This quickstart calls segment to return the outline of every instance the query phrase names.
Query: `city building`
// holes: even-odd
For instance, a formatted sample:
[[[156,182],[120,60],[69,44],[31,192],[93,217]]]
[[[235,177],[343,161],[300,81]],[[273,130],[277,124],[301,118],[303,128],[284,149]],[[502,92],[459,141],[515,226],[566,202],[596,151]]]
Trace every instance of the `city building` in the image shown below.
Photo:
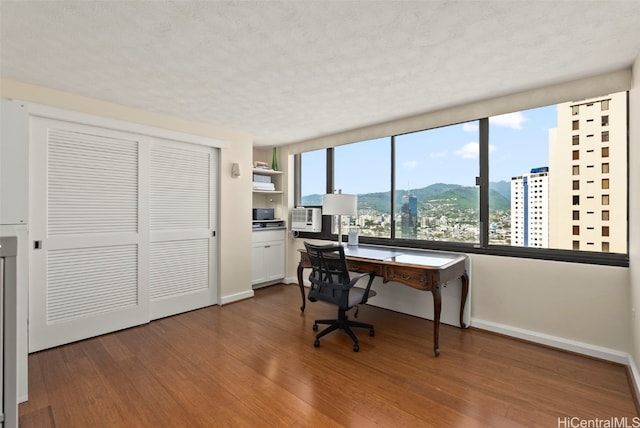
[[[548,248],[549,212],[549,199],[548,195],[549,171],[548,167],[533,168],[530,172],[521,176],[512,177],[511,182],[511,245],[515,246]]]
[[[408,193],[402,197],[401,218],[401,237],[405,239],[417,239],[417,228],[418,224],[417,217],[417,197],[410,193]]]
[[[549,162],[552,182],[549,190],[550,206],[550,215],[554,220],[549,231],[550,248],[603,252],[627,253],[627,101],[625,92],[602,97],[558,104],[557,130],[550,133],[549,152]]]

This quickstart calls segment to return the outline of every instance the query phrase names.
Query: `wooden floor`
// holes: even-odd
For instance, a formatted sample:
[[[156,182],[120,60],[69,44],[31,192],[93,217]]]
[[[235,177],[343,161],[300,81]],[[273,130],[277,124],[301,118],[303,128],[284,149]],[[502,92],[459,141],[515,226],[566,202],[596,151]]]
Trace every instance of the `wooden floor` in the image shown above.
[[[359,320],[376,324],[376,337],[369,337],[367,330],[355,332],[360,339],[360,352],[354,353],[349,339],[343,332],[334,332],[322,339],[320,348],[313,348],[313,319],[334,317],[334,308],[323,303],[309,303],[305,314],[299,313],[300,300],[298,286],[278,285],[257,290],[254,298],[225,306],[206,308],[115,333],[36,353],[29,356],[29,401],[19,406],[21,428],[126,427],[341,427],[425,427],[434,426],[477,427],[558,426],[558,418],[575,417],[585,420],[637,416],[625,367],[574,355],[472,329],[463,330],[443,325],[440,334],[441,357],[435,358],[432,352],[432,322],[373,307],[360,307]]]

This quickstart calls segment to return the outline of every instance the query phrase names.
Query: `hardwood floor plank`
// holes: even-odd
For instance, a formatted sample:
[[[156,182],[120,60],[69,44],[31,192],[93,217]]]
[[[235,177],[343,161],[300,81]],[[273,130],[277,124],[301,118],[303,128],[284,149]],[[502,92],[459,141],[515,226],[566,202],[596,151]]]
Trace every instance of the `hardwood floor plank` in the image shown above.
[[[83,342],[64,347],[58,352],[54,350],[46,351],[42,356],[42,364],[46,387],[49,392],[52,412],[56,426],[112,426],[124,420],[135,420],[135,415],[122,412],[118,402],[118,396],[105,389],[105,380],[95,368],[88,357],[82,353]]]
[[[153,374],[155,380],[161,388],[170,393],[171,400],[188,411],[192,420],[191,426],[214,426],[219,425],[225,421],[229,421],[238,426],[250,426],[260,422],[260,417],[247,411],[243,404],[227,393],[217,380],[212,378],[191,360],[185,358],[175,351],[174,344],[167,339],[160,320],[143,331],[138,331],[136,335],[125,338],[125,342],[134,349],[137,357]],[[140,346],[141,341],[146,341],[145,346]]]
[[[265,376],[256,377],[256,371],[241,360],[236,358],[211,358],[210,355],[220,351],[228,355],[234,355],[232,349],[226,349],[227,340],[216,343],[207,332],[207,324],[198,329],[192,318],[197,317],[197,311],[180,319],[181,327],[174,331],[168,330],[172,327],[168,325],[165,331],[176,349],[189,349],[190,356],[182,356],[189,359],[219,383],[230,395],[235,396],[240,400],[245,399],[247,394],[247,383],[252,385],[251,403],[252,411],[260,415],[265,421],[269,421],[276,426],[288,426],[293,424],[297,417],[302,416],[307,417],[314,412],[313,408],[302,401],[294,395],[287,397],[288,392]],[[249,354],[259,354],[271,351],[261,349],[246,342],[246,335],[238,337],[245,340],[228,341],[233,344],[230,348],[247,350]],[[201,337],[192,337],[185,341],[182,337],[185,330],[193,332]],[[187,347],[187,342],[192,340],[197,343],[196,347],[192,344]],[[272,396],[280,396],[283,400],[273,401]],[[215,352],[210,348],[218,348]]]
[[[31,411],[25,411],[20,415],[19,422],[19,426],[31,426],[41,428],[55,428],[54,420],[50,406],[46,406],[37,410]]]
[[[323,303],[308,304],[305,314],[299,311],[299,290],[294,286],[277,285],[257,290],[254,298],[221,307],[215,306],[159,320],[144,325],[29,355],[30,401],[20,405],[20,427],[98,427],[102,426],[249,427],[271,426],[278,427],[506,427],[557,426],[558,417],[602,418],[638,416],[625,367],[473,329],[462,330],[443,324],[440,334],[441,357],[435,358],[432,352],[432,322],[370,306],[361,306],[359,320],[375,324],[376,335],[369,338],[367,330],[357,331],[361,352],[353,353],[350,339],[340,331],[322,338],[320,348],[314,348],[313,320],[334,317],[338,311]]]

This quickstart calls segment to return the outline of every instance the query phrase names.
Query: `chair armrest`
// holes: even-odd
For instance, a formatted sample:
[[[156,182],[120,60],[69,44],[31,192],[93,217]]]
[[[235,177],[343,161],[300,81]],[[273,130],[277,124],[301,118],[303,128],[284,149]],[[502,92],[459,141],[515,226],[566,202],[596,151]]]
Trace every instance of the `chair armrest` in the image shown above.
[[[354,286],[357,282],[366,277],[369,276],[369,278],[365,289],[366,291],[364,297],[362,301],[363,304],[367,302],[369,296],[369,292],[373,281],[375,277],[375,273],[373,272],[369,272],[367,273],[363,273],[351,278],[349,285],[349,287],[350,287]]]
[[[356,276],[352,276],[350,280],[349,286],[351,286],[355,285],[358,281],[367,276],[371,277],[370,278],[370,282],[372,281],[375,276],[375,272],[366,272]]]

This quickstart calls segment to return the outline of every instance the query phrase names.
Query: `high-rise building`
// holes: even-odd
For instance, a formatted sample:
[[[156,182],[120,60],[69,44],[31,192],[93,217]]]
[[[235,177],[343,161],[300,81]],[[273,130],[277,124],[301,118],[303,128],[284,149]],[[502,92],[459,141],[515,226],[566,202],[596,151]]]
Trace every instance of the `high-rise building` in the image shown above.
[[[417,197],[410,193],[408,193],[402,197],[401,216],[401,237],[405,239],[417,239]]]
[[[549,229],[550,248],[621,253],[627,253],[627,105],[626,92],[586,100],[559,104],[557,108],[557,130],[550,132],[549,151],[549,165],[552,172],[550,191],[550,215],[553,220]]]
[[[511,182],[511,246],[548,248],[549,202],[548,194],[549,186],[549,167],[541,167],[532,169],[528,174],[512,177]]]

